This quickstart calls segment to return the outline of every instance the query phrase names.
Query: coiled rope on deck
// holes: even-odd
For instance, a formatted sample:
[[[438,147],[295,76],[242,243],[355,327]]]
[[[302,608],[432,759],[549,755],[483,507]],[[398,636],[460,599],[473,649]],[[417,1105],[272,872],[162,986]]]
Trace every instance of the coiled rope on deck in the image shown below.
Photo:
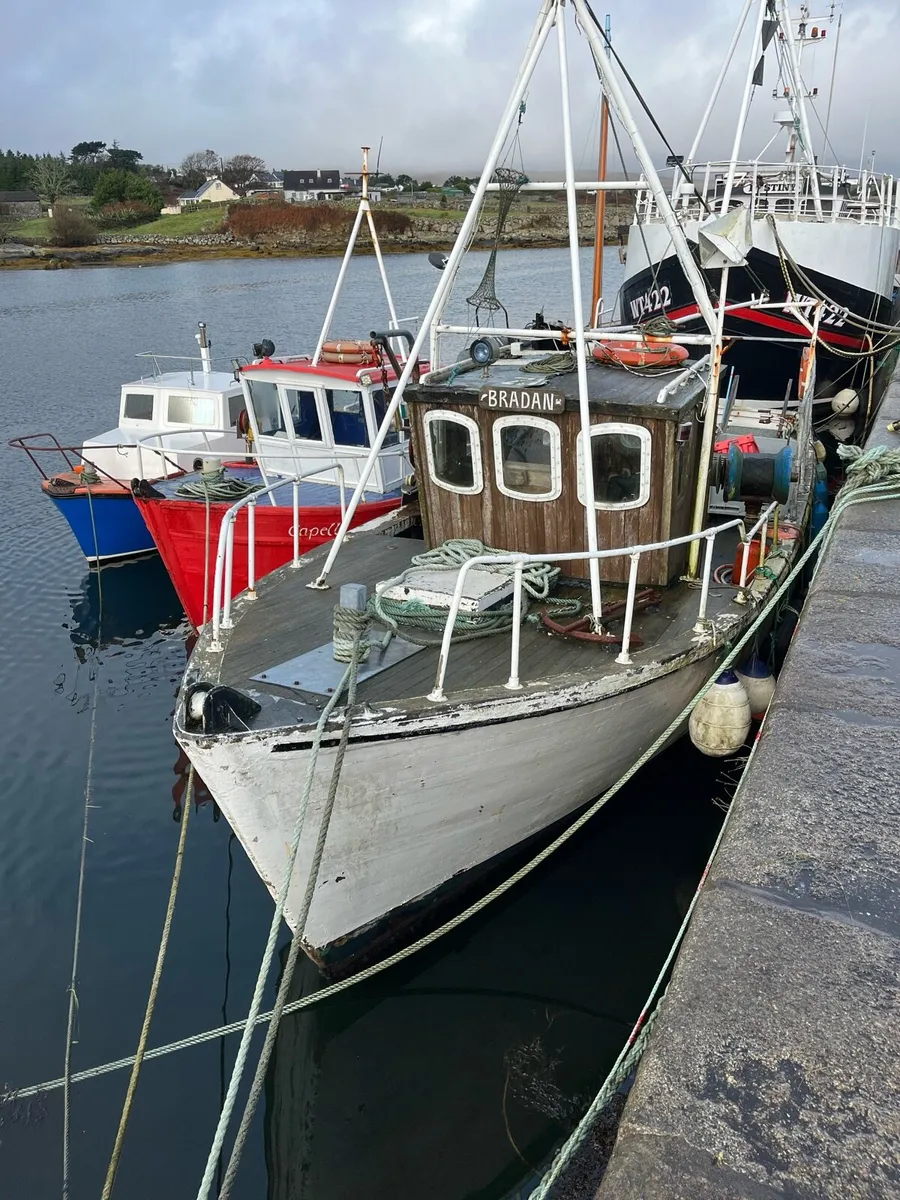
[[[386,597],[383,591],[403,585],[424,569],[456,573],[468,561],[476,557],[509,555],[509,551],[488,546],[476,539],[449,539],[436,548],[413,557],[409,568],[397,576],[384,582],[369,600],[369,613],[393,633],[415,642],[416,638],[409,633],[410,628],[421,630],[441,638],[447,622],[448,608],[430,605],[415,596],[400,600]],[[574,612],[573,606],[581,603],[574,600],[556,600],[549,595],[560,574],[560,568],[540,561],[523,564],[522,572],[523,596],[522,613],[524,620],[529,600],[543,604],[557,612]],[[474,639],[511,629],[513,621],[513,606],[512,602],[479,613],[458,612],[453,633],[454,643]],[[495,564],[482,564],[483,568],[512,579],[517,571],[514,563],[499,562]]]
[[[187,480],[177,487],[176,495],[213,501],[235,501],[243,498],[253,492],[261,489],[264,485],[226,476],[223,466],[213,468],[199,471],[199,480]]]

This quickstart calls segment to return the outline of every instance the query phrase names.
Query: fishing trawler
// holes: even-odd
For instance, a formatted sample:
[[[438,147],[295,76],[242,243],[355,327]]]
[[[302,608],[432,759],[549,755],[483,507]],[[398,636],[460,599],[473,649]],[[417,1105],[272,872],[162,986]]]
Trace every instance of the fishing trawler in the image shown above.
[[[723,245],[730,256],[724,334],[739,338],[729,355],[729,365],[740,379],[743,395],[769,404],[796,401],[796,390],[786,393],[788,380],[796,378],[800,352],[814,331],[817,343],[817,396],[832,398],[842,388],[860,392],[856,432],[860,432],[870,411],[876,362],[893,341],[898,313],[894,297],[900,238],[900,181],[869,166],[854,171],[841,164],[822,165],[833,152],[827,137],[840,31],[833,2],[825,18],[816,18],[805,3],[793,17],[787,0],[746,0],[733,38],[687,156],[671,155],[670,204],[664,212],[649,189],[638,194],[634,220],[628,232],[622,312],[626,319],[684,330],[702,330],[704,322],[686,282],[670,239],[669,207],[694,250],[714,294],[719,285],[720,256]],[[701,143],[717,105],[744,29],[749,22],[751,44],[730,159],[707,162],[697,159]],[[754,98],[762,94],[767,69],[773,84],[775,134],[756,158],[743,157],[748,115]],[[826,120],[818,115],[819,89],[811,83],[818,52],[825,53],[834,46]],[[782,133],[786,142],[782,161],[761,157]],[[822,135],[822,156],[813,150]],[[813,133],[811,113],[820,127]]]
[[[199,456],[212,454],[237,455],[245,446],[237,425],[244,403],[241,388],[232,373],[213,370],[207,326],[201,321],[198,328],[199,359],[144,353],[139,354],[153,369],[121,387],[118,426],[74,446],[63,446],[53,433],[30,434],[12,439],[9,445],[25,452],[42,476],[42,489],[68,522],[88,563],[93,565],[154,552],[154,542],[132,498],[130,482],[140,469],[153,479],[164,478],[191,468]],[[151,435],[164,442],[164,450],[148,449],[141,453],[140,442]]]
[[[745,455],[734,440],[746,432],[738,425],[717,428],[726,294],[713,300],[631,115],[618,74],[585,0],[545,0],[485,167],[421,329],[413,342],[334,542],[278,570],[231,600],[234,538],[223,523],[217,555],[216,604],[188,665],[175,713],[175,733],[274,896],[293,865],[292,834],[304,794],[309,795],[283,911],[312,959],[328,970],[342,970],[500,859],[576,811],[612,783],[667,731],[799,556],[816,470],[809,409],[815,388],[815,340],[810,342],[797,378],[800,410]],[[700,356],[649,370],[616,361],[615,345],[649,343],[642,330],[584,322],[569,102],[567,30],[582,32],[605,91],[625,127],[670,233],[706,331],[677,339]],[[477,312],[503,310],[494,290],[497,245],[470,304],[477,315],[468,327],[446,322],[445,310],[488,190],[502,192],[500,211],[524,184],[501,165],[537,60],[552,33],[559,48],[564,185],[569,223],[573,318],[563,328],[478,327]],[[348,529],[402,403],[407,409],[419,494],[348,536]],[[413,377],[430,336],[430,362],[440,363],[442,337],[471,339],[460,360]],[[738,508],[711,516],[711,496]],[[348,674],[355,677],[355,704],[341,694]],[[326,810],[330,816],[321,856],[315,847]],[[302,898],[312,878],[308,914]]]
[[[386,412],[388,390],[397,382],[410,334],[401,333],[368,196],[368,147],[363,147],[362,191],[356,218],[313,354],[277,356],[275,344],[267,338],[254,346],[254,359],[235,372],[235,384],[242,398],[239,429],[246,438],[244,462],[227,461],[234,455],[205,454],[202,469],[175,479],[152,482],[139,461],[132,487],[135,503],[157,546],[188,617],[196,629],[206,623],[213,606],[214,557],[223,521],[236,500],[245,500],[240,512],[233,514],[236,556],[229,598],[259,578],[334,537],[346,511],[346,486],[355,487]],[[388,312],[389,331],[376,345],[370,338],[334,339],[330,329],[363,217],[375,251]],[[397,426],[385,436],[354,517],[353,526],[369,521],[397,507],[412,470],[403,431]],[[139,450],[165,454],[170,440],[163,433],[142,438]],[[253,545],[252,563],[247,559],[247,545]]]

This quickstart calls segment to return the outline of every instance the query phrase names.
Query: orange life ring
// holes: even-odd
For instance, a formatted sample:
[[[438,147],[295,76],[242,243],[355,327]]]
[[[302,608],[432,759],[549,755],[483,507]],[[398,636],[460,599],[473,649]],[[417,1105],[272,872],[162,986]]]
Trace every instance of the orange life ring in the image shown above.
[[[377,362],[377,350],[371,341],[351,340],[341,340],[339,341],[328,341],[323,344],[321,359],[330,363],[367,365]]]
[[[592,355],[595,360],[608,365],[644,368],[649,367],[666,367],[679,365],[688,359],[689,353],[687,349],[666,339],[648,339],[638,342],[609,339],[594,344]]]

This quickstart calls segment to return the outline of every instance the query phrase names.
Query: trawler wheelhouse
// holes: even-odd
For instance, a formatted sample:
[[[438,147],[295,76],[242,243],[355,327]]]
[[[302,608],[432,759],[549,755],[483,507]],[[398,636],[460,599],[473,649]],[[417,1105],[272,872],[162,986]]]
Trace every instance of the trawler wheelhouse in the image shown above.
[[[588,437],[593,493],[588,499],[585,466],[586,440],[581,428],[577,374],[540,373],[547,356],[535,352],[499,359],[485,368],[461,373],[457,369],[432,372],[419,387],[407,392],[414,458],[419,467],[419,493],[425,542],[432,547],[454,537],[477,539],[515,553],[584,553],[587,512],[593,507],[600,549],[664,542],[685,535],[690,527],[700,439],[700,409],[708,380],[697,364],[674,374],[633,374],[594,362],[587,367],[590,420]],[[666,586],[685,568],[685,547],[677,546],[642,555],[640,583]],[[622,583],[628,579],[628,558],[610,558],[601,561],[601,579]],[[563,573],[574,578],[586,578],[585,561],[563,561]]]
[[[333,469],[329,470],[324,462],[340,461],[347,483],[356,484],[387,409],[386,387],[397,381],[391,369],[380,370],[323,362],[314,364],[307,358],[267,359],[243,367],[241,378],[258,459],[264,470],[283,474],[306,473],[323,464],[322,481],[336,482]],[[388,429],[367,487],[376,492],[385,493],[399,489],[411,469],[399,428]]]

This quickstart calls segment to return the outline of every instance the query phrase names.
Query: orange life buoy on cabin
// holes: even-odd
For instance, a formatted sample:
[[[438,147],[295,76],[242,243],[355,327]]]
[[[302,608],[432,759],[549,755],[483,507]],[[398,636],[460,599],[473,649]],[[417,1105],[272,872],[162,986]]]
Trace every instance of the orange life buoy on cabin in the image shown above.
[[[667,339],[645,339],[639,342],[610,339],[595,343],[592,352],[594,359],[607,365],[642,368],[652,368],[676,366],[686,361],[690,354],[685,347],[673,343]]]
[[[328,341],[323,344],[321,357],[322,361],[330,363],[368,365],[376,363],[378,359],[377,350],[371,341],[353,340],[342,340],[338,341]]]

